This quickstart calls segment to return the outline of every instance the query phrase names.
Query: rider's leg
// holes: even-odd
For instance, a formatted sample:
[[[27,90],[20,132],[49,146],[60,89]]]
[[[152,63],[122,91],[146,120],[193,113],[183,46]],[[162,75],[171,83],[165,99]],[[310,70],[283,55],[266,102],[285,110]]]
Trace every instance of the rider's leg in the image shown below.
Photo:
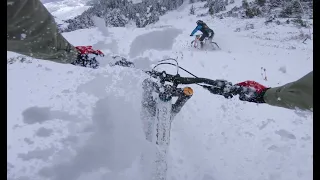
[[[211,31],[208,38],[209,38],[210,41],[209,42],[211,43],[214,36],[214,33],[215,32]]]
[[[201,45],[201,48],[203,48],[203,40],[207,37],[208,37],[209,34],[207,33],[203,33],[199,40]]]

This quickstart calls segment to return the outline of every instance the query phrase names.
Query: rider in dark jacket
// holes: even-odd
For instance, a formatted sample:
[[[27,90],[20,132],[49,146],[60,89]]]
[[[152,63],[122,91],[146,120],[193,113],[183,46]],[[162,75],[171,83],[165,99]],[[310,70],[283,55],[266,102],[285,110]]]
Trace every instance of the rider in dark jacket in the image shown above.
[[[203,47],[203,41],[207,36],[211,41],[214,35],[214,31],[207,26],[202,20],[198,20],[196,23],[197,23],[197,25],[195,29],[194,29],[190,35],[191,36],[192,36],[199,30],[203,33],[199,40],[200,40],[201,48]]]

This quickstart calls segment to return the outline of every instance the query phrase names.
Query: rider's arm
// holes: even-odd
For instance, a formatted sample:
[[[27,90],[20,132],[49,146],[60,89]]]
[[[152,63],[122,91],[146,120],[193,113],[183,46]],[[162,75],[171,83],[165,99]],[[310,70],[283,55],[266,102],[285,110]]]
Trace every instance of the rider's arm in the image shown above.
[[[191,36],[192,36],[199,30],[203,27],[200,25],[199,25],[192,31]]]
[[[313,71],[296,81],[286,84],[282,86],[268,89],[265,94],[264,97],[265,102],[270,105],[282,107],[292,109],[298,108],[304,110],[312,110],[313,112]]]
[[[7,50],[36,58],[49,60],[61,63],[70,63],[77,59],[77,51],[58,31],[57,25],[53,17],[39,0],[7,0]]]

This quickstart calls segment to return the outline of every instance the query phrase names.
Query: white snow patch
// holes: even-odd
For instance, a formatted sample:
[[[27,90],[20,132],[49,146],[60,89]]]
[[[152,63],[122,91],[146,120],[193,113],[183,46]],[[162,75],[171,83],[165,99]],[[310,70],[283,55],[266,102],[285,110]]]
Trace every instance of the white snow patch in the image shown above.
[[[93,17],[92,18],[92,19],[95,25],[102,34],[103,36],[108,37],[109,35],[108,28],[106,27],[105,20],[102,18],[95,16]]]
[[[133,4],[142,3],[144,1],[140,0],[130,0]]]
[[[21,33],[21,40],[24,40],[27,36],[27,35],[23,33],[22,35]]]
[[[281,73],[286,73],[287,72],[286,67],[287,66],[281,66],[279,69],[279,71],[283,72]]]
[[[162,50],[168,50],[172,49],[172,47],[175,41],[174,41],[177,36],[182,33],[182,31],[178,29],[174,28],[170,28],[160,31],[154,31],[144,34],[141,35],[135,38],[133,42],[132,41],[130,51],[129,53],[130,57],[135,57],[142,54],[144,51],[152,49],[161,51]]]

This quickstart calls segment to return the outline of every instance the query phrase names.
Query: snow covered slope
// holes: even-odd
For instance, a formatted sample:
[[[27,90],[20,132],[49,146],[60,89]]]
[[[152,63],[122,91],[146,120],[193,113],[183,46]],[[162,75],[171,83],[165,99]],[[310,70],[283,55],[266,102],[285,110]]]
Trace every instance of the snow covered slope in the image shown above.
[[[62,21],[64,20],[67,20],[75,17],[79,15],[83,12],[87,10],[90,6],[86,5],[88,1],[89,0],[67,0],[69,1],[61,0],[42,0],[41,2],[45,4],[45,6],[48,10],[55,18],[55,19],[58,24],[66,27],[68,25]]]
[[[133,61],[142,69],[148,69],[158,60],[168,57],[177,58],[180,65],[198,76],[214,79],[225,79],[234,83],[246,80],[253,80],[272,87],[296,80],[313,69],[313,42],[308,39],[304,45],[301,33],[309,33],[308,29],[298,29],[288,25],[264,25],[264,19],[241,20],[229,18],[221,19],[202,18],[215,32],[215,40],[222,49],[218,51],[202,51],[190,48],[190,43],[193,38],[189,36],[196,24],[197,17],[188,15],[189,5],[166,15],[157,23],[146,28],[110,28],[106,31],[99,23],[97,28],[79,30],[63,34],[73,45],[93,45],[107,54],[106,58],[101,58],[102,68],[95,70],[34,59],[30,62],[7,64],[8,76],[8,117],[7,121],[8,139],[7,175],[9,180],[117,180],[148,179],[148,165],[139,165],[140,152],[151,153],[155,150],[144,139],[143,128],[140,118],[141,82],[148,77],[139,70],[120,67],[108,67],[112,54],[119,54]],[[313,113],[303,112],[239,101],[236,97],[230,100],[211,94],[197,86],[192,86],[195,93],[181,111],[172,124],[169,180],[311,180],[313,172],[313,127]],[[174,74],[172,67],[164,66],[160,68]],[[246,24],[254,24],[255,29],[245,30]],[[8,58],[18,55],[8,51]],[[267,80],[262,69],[266,70]],[[241,32],[234,32],[239,27]]]

